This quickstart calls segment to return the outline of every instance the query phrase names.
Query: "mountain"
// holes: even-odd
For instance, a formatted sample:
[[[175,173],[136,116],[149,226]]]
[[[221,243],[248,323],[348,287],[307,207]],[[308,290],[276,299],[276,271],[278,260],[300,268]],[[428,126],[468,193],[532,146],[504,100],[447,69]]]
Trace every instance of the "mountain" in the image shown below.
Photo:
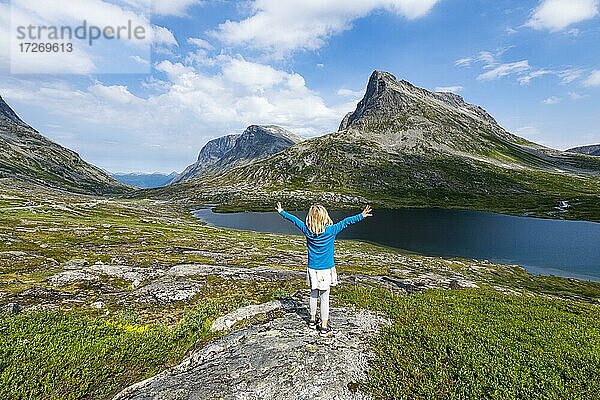
[[[600,193],[600,162],[580,155],[558,151],[533,143],[508,132],[483,108],[468,103],[456,94],[431,92],[396,78],[388,72],[374,71],[369,80],[365,95],[354,110],[343,118],[338,131],[298,143],[269,158],[230,170],[215,176],[208,176],[187,182],[175,191],[168,188],[154,192],[156,196],[178,200],[191,206],[209,202],[240,209],[271,207],[273,202],[280,199],[292,206],[303,207],[316,201],[340,207],[355,206],[361,202],[368,201],[379,207],[454,207],[500,211],[554,213],[559,201],[570,201],[573,206],[562,216],[569,217],[592,210],[600,219],[600,209],[597,198]]]
[[[251,125],[240,135],[228,135],[210,141],[201,149],[197,161],[188,167],[178,176],[171,183],[178,183],[193,179],[222,173],[235,167],[249,164],[276,154],[299,142],[303,139],[280,127],[273,125],[262,126],[258,125]]]
[[[582,154],[594,156],[600,156],[600,144],[596,145],[591,145],[572,148],[567,150],[567,152],[577,153]]]
[[[140,188],[155,188],[164,186],[170,183],[174,178],[178,176],[177,172],[172,172],[171,174],[155,173],[150,174],[140,173],[116,173],[110,174],[114,179],[124,184]]]
[[[232,135],[227,135],[210,141],[201,149],[197,161],[193,164],[189,165],[184,171],[173,179],[171,183],[178,183],[196,177],[200,177],[204,173],[212,166],[222,159],[226,153],[234,147],[239,134],[234,134]]]
[[[20,179],[75,192],[101,194],[105,193],[124,192],[127,188],[113,179],[100,169],[83,161],[78,154],[51,141],[42,135],[19,118],[7,103],[0,97],[0,169],[0,176]]]

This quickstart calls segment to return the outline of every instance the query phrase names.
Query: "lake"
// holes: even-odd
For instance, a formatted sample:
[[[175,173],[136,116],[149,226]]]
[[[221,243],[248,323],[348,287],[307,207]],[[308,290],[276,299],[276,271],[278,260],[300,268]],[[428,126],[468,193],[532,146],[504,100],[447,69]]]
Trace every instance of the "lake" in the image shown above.
[[[374,211],[374,216],[343,231],[338,238],[362,240],[425,255],[469,258],[500,263],[521,265],[531,273],[569,277],[600,282],[600,223],[532,218],[477,211],[437,209],[417,209],[385,210]],[[209,208],[194,211],[195,216],[208,224],[221,227],[275,233],[299,234],[298,230],[290,223],[274,212],[213,213]],[[354,214],[351,212],[331,211],[330,215],[334,222]],[[301,219],[305,220],[306,212],[291,212]]]

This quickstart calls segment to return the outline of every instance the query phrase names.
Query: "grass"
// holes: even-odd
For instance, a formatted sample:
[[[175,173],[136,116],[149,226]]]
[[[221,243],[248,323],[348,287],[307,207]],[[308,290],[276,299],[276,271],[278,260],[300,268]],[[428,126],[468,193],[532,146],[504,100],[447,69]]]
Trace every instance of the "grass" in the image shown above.
[[[209,330],[214,319],[222,314],[252,303],[259,303],[290,294],[298,288],[298,282],[286,282],[279,284],[260,282],[234,282],[213,278],[195,304],[182,309],[162,307],[154,310],[139,306],[122,309],[115,315],[100,315],[91,311],[75,310],[66,311],[38,310],[15,315],[0,312],[0,399],[108,399],[127,386],[144,379],[180,362],[183,357],[215,337]],[[175,324],[169,325],[164,321],[178,319]]]
[[[209,332],[210,322],[224,307],[214,302],[206,302],[189,310],[181,322],[173,330],[159,324],[145,325],[131,322],[125,313],[121,319],[112,320],[86,315],[79,312],[59,312],[44,310],[13,316],[4,313],[0,314],[0,399],[55,399],[108,398],[127,385],[148,377],[180,361],[184,354],[195,342],[208,340],[211,336]]]
[[[448,265],[454,270],[475,281],[480,282],[480,285],[490,288],[500,286],[509,289],[522,292],[527,292],[552,296],[560,296],[566,298],[583,300],[600,304],[600,283],[596,282],[542,275],[532,275],[522,268],[514,266],[505,266],[502,268],[490,268],[474,269],[467,268],[464,264],[459,261]]]
[[[599,306],[565,300],[550,299],[538,296],[533,297],[504,295],[493,291],[477,289],[443,291],[435,290],[409,296],[400,297],[381,290],[347,287],[339,290],[338,295],[345,303],[381,312],[392,321],[373,342],[375,354],[368,377],[360,388],[378,399],[594,399],[600,392],[600,310]]]
[[[533,276],[518,267],[414,255],[366,243],[342,240],[336,244],[336,261],[340,274],[391,275],[408,279],[430,273],[449,277],[456,273],[478,284],[482,290],[430,291],[400,298],[386,291],[344,287],[337,292],[344,302],[379,311],[395,321],[373,343],[377,356],[368,379],[361,387],[381,398],[498,398],[556,397],[585,398],[586,390],[596,390],[592,373],[598,366],[598,304],[600,284],[551,277]],[[104,279],[97,283],[71,285],[60,288],[71,301],[54,304],[59,310],[30,311],[14,316],[0,313],[0,398],[89,399],[109,398],[121,389],[181,361],[184,355],[212,339],[206,328],[214,317],[239,306],[264,302],[293,292],[305,285],[300,279],[284,282],[238,281],[213,276],[197,279],[204,286],[188,305],[180,302],[163,306],[118,301],[133,291],[130,282]],[[303,270],[307,259],[303,237],[209,228],[173,205],[143,200],[111,199],[66,194],[39,188],[17,186],[5,186],[0,194],[0,305],[14,300],[24,307],[42,304],[45,299],[22,293],[31,288],[48,288],[47,277],[63,270],[61,265],[74,258],[133,266],[167,269],[177,263],[201,263],[242,267],[263,266]],[[495,291],[495,287],[521,292],[522,297],[509,296]],[[107,305],[101,310],[90,309],[89,304],[101,298]],[[115,297],[105,295],[103,284],[116,287]],[[578,301],[554,300],[551,296],[569,297]],[[572,389],[565,385],[568,379],[574,382]]]

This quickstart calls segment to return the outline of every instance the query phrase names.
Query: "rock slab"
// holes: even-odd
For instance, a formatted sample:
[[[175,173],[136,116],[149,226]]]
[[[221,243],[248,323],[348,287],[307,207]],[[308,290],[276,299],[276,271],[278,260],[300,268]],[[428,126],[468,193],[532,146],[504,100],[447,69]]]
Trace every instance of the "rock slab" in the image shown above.
[[[333,338],[321,338],[317,332],[307,327],[307,314],[304,308],[288,308],[282,317],[225,335],[199,350],[177,366],[149,379],[130,386],[117,395],[113,400],[246,399],[362,399],[369,398],[366,394],[354,391],[355,384],[365,378],[368,362],[370,357],[369,340],[386,321],[366,311],[342,308],[332,309],[331,320],[337,335]]]

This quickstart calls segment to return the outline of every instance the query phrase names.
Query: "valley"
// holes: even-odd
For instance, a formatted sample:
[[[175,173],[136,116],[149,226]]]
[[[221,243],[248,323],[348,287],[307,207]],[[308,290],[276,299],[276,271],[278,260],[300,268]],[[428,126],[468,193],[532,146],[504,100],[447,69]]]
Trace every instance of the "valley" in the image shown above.
[[[166,187],[139,190],[119,182],[24,123],[2,99],[0,109],[0,398],[101,399],[248,397],[286,398],[322,395],[340,398],[589,398],[600,391],[597,373],[600,368],[600,283],[546,275],[532,275],[520,266],[461,257],[428,256],[356,240],[338,240],[335,255],[340,284],[332,290],[334,338],[323,338],[307,328],[306,245],[302,236],[212,227],[196,219],[190,212],[211,202],[217,211],[272,210],[276,201],[283,201],[288,210],[303,209],[315,201],[348,213],[368,202],[377,208],[435,207],[494,211],[543,217],[600,221],[600,162],[595,157],[547,149],[506,132],[482,108],[465,103],[459,96],[422,90],[383,71],[373,72],[364,99],[341,121],[340,131],[304,140],[275,125],[251,125],[242,133],[208,142],[196,161]],[[328,376],[320,382],[306,383],[315,372]]]

